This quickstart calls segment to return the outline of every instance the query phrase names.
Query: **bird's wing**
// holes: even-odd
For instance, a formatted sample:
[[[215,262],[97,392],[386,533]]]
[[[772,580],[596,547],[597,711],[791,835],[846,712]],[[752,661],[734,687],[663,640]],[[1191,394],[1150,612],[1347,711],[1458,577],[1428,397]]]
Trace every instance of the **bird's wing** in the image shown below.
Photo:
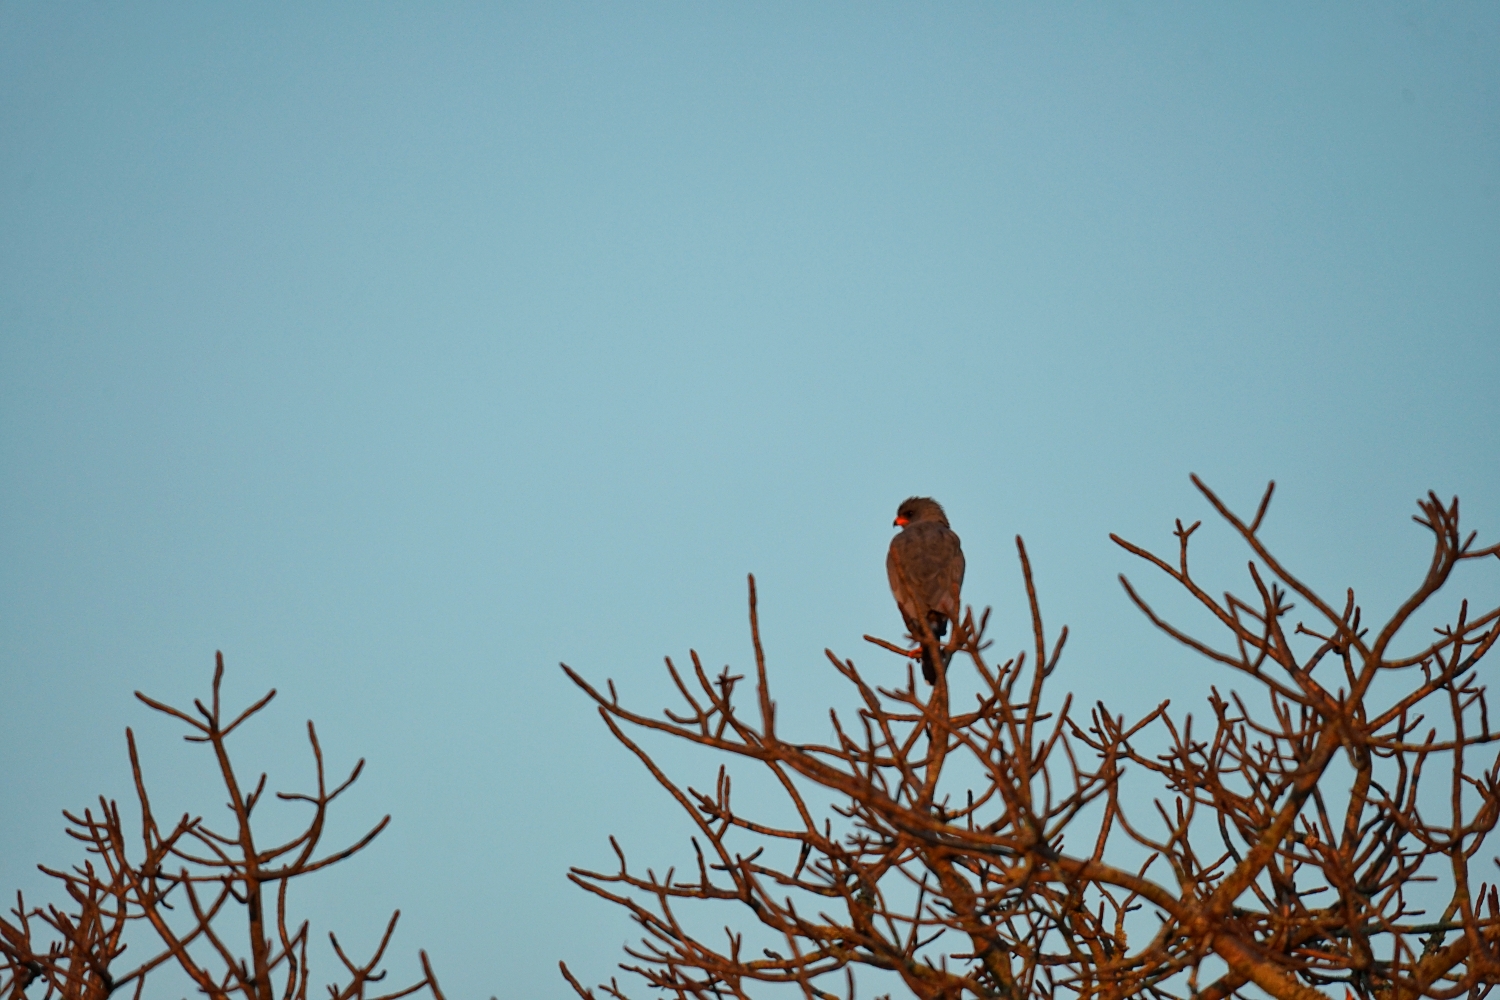
[[[958,537],[951,529],[939,523],[921,522],[908,527],[902,534],[912,536],[900,546],[902,564],[914,593],[913,604],[920,604],[920,611],[936,610],[952,620],[958,615],[958,600],[955,590],[961,587],[965,565]]]
[[[956,617],[958,608],[955,587],[961,587],[964,571],[964,561],[958,538],[949,528],[934,522],[918,522],[908,526],[892,540],[887,565],[893,594],[907,619],[924,617],[929,610],[937,610],[951,619]]]
[[[952,621],[958,621],[961,611],[960,594],[965,573],[966,564],[958,538],[950,529],[945,532],[951,541],[951,552],[944,564],[938,581],[941,597],[934,607]]]

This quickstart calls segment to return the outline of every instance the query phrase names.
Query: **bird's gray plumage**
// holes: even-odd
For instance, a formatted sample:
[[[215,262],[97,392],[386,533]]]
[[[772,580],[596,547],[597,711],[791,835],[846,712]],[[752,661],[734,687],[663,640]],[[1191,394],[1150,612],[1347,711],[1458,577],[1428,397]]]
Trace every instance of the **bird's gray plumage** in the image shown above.
[[[949,622],[959,618],[959,595],[965,571],[965,562],[958,536],[951,529],[942,506],[930,498],[912,497],[900,505],[895,523],[903,528],[891,541],[887,561],[888,576],[893,595],[912,637],[921,641],[923,621],[937,638],[944,637]],[[936,666],[925,646],[922,653],[923,675],[929,683],[936,683]]]

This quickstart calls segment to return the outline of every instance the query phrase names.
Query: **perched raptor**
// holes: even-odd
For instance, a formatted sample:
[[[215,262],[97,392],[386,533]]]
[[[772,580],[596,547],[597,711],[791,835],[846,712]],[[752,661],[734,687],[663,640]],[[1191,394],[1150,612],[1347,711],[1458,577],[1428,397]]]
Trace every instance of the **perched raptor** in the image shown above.
[[[920,642],[923,635],[921,623],[926,622],[934,637],[942,639],[950,622],[959,618],[959,595],[965,571],[965,561],[958,536],[952,531],[941,505],[931,498],[913,497],[900,504],[894,524],[904,529],[892,539],[887,559],[888,576],[893,595],[912,637]],[[923,676],[930,683],[936,683],[937,669],[925,644],[922,653]]]

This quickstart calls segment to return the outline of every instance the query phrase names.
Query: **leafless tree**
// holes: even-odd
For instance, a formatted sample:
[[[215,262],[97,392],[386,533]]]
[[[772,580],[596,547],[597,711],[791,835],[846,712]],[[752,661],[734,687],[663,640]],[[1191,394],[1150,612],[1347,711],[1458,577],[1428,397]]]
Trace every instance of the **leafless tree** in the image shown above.
[[[851,710],[831,713],[835,738],[826,744],[793,741],[779,730],[750,579],[750,620],[755,652],[753,691],[746,709],[741,675],[666,664],[685,707],[659,716],[637,713],[565,666],[609,726],[697,827],[684,874],[634,870],[616,843],[617,871],[572,870],[574,883],[628,911],[644,935],[621,965],[656,993],[683,998],[747,998],[758,984],[780,984],[807,997],[854,999],[858,966],[923,998],[1118,997],[1484,997],[1500,979],[1500,898],[1474,869],[1481,849],[1500,815],[1500,771],[1477,667],[1500,636],[1500,608],[1474,614],[1465,600],[1432,639],[1397,652],[1397,641],[1462,562],[1500,556],[1460,535],[1458,501],[1421,500],[1417,521],[1433,535],[1427,575],[1385,623],[1367,628],[1352,589],[1338,602],[1319,597],[1260,538],[1274,483],[1247,522],[1194,477],[1206,501],[1251,550],[1247,596],[1215,596],[1189,569],[1189,540],[1199,525],[1177,523],[1175,552],[1165,558],[1118,538],[1114,541],[1164,574],[1212,616],[1218,638],[1198,638],[1157,614],[1124,576],[1126,593],[1158,628],[1202,656],[1241,688],[1209,693],[1207,720],[1155,710],[1129,722],[1100,702],[1080,712],[1072,696],[1047,697],[1068,631],[1048,639],[1024,545],[1016,540],[1031,613],[1034,649],[995,665],[986,657],[988,613],[967,612],[945,649],[965,653],[925,697],[908,667],[904,688],[873,686],[848,658],[826,654],[855,697]],[[771,822],[735,810],[726,766],[708,792],[674,781],[633,734],[643,730],[701,746],[767,774],[784,795],[794,822]],[[581,997],[596,998],[564,964],[561,972]],[[626,987],[615,979],[597,990],[624,999]],[[1292,626],[1293,598],[1307,610]],[[903,655],[907,648],[865,637]]]
[[[318,854],[330,805],[360,776],[363,759],[337,787],[327,787],[322,751],[312,722],[307,727],[316,773],[315,793],[277,793],[277,799],[311,805],[312,816],[304,829],[285,843],[269,847],[259,844],[251,819],[266,790],[265,773],[251,789],[243,786],[226,746],[228,736],[273,700],[274,690],[227,722],[219,700],[224,658],[217,657],[210,705],[195,700],[192,713],[137,694],[142,703],[189,726],[187,741],[204,744],[213,751],[234,818],[226,833],[214,830],[200,817],[185,814],[165,829],[154,814],[132,730],[125,730],[142,824],[137,839],[127,833],[118,802],[100,797],[98,811],[66,812],[70,836],[83,844],[88,858],[69,870],[42,868],[62,884],[70,904],[28,908],[19,894],[10,919],[0,919],[0,996],[9,1000],[99,1000],[124,989],[138,999],[145,995],[148,975],[175,964],[211,1000],[306,1000],[310,984],[308,923],[292,924],[287,909],[290,882],[344,861],[367,846],[389,822],[388,815],[356,843],[330,853]],[[379,967],[400,915],[394,912],[374,953],[364,962],[349,957],[333,934],[328,935],[349,979],[327,989],[332,1000],[391,1000],[426,990],[437,1000],[443,997],[425,952],[420,953],[423,979],[375,998],[385,974]],[[121,968],[128,940],[153,942],[148,958]],[[248,959],[233,943],[236,936],[248,946]]]

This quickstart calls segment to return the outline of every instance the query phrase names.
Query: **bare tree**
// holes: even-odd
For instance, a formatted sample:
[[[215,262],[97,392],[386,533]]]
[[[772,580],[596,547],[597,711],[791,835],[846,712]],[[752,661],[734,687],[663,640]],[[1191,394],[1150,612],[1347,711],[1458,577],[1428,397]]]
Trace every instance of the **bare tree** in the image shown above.
[[[633,711],[565,666],[616,738],[634,753],[694,824],[693,858],[662,876],[632,869],[616,842],[617,871],[572,870],[574,883],[628,911],[644,933],[621,966],[657,992],[682,998],[748,997],[757,984],[783,984],[807,997],[853,999],[859,966],[924,998],[1194,996],[1205,1000],[1263,992],[1277,998],[1485,996],[1500,979],[1500,898],[1471,867],[1500,815],[1500,772],[1477,666],[1500,636],[1500,608],[1472,614],[1465,600],[1433,639],[1398,653],[1395,641],[1463,561],[1500,555],[1460,535],[1458,505],[1428,495],[1416,520],[1433,534],[1433,556],[1426,576],[1386,623],[1366,628],[1352,589],[1336,602],[1318,596],[1259,537],[1275,484],[1247,523],[1194,477],[1200,492],[1250,549],[1248,596],[1215,596],[1189,569],[1190,528],[1177,521],[1175,552],[1166,559],[1116,537],[1116,542],[1163,573],[1214,618],[1218,639],[1198,638],[1157,614],[1123,576],[1126,593],[1157,627],[1210,661],[1246,690],[1211,690],[1207,720],[1169,715],[1167,703],[1130,722],[1099,703],[1080,713],[1071,697],[1046,697],[1068,630],[1048,640],[1024,544],[1016,540],[1031,613],[1034,649],[995,665],[986,657],[988,613],[967,612],[945,649],[965,653],[973,672],[951,669],[924,698],[908,665],[905,688],[872,686],[849,659],[826,655],[856,697],[851,710],[831,713],[835,738],[829,745],[792,741],[778,729],[750,579],[750,619],[756,662],[748,711],[737,673],[709,674],[695,652],[690,672],[666,662],[685,707],[658,717]],[[774,823],[735,810],[727,767],[707,792],[672,779],[631,732],[661,733],[762,769],[783,792],[794,822]],[[564,964],[561,971],[581,997],[595,997]],[[1294,597],[1309,617],[1290,626]],[[598,990],[624,999],[615,979]]]
[[[41,869],[63,883],[70,905],[28,908],[19,893],[10,920],[0,919],[0,996],[12,1000],[30,996],[60,1000],[98,1000],[127,989],[139,1000],[151,972],[173,964],[182,970],[202,994],[214,1000],[306,1000],[310,983],[308,923],[292,924],[287,911],[290,882],[344,861],[367,846],[389,822],[388,815],[354,845],[319,855],[329,807],[360,775],[363,759],[336,788],[326,784],[322,751],[312,722],[307,727],[316,773],[315,793],[277,793],[277,799],[311,805],[312,815],[303,831],[272,848],[260,845],[251,819],[266,790],[264,772],[252,789],[243,786],[226,746],[228,736],[273,700],[274,690],[228,721],[219,701],[224,658],[217,656],[210,705],[194,701],[195,713],[171,707],[137,692],[137,698],[155,710],[188,725],[187,741],[206,744],[214,754],[234,818],[227,832],[216,831],[200,817],[185,814],[165,829],[154,814],[132,730],[125,730],[142,825],[137,839],[127,834],[118,802],[100,797],[98,811],[66,812],[70,835],[83,844],[88,858],[70,870]],[[424,977],[414,984],[373,997],[385,973],[379,967],[400,915],[394,912],[374,953],[365,962],[350,958],[333,934],[328,935],[349,979],[327,989],[332,1000],[390,1000],[426,990],[437,1000],[443,997],[425,952],[420,953]],[[155,943],[144,962],[119,968],[130,939]],[[232,942],[237,935],[248,947],[248,959]]]

